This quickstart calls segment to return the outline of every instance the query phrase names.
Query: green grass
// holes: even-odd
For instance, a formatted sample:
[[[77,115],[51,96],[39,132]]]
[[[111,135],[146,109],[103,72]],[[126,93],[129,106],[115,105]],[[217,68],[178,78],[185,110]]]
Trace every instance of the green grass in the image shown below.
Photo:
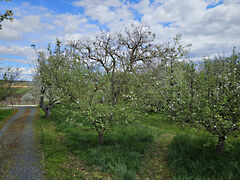
[[[31,89],[27,88],[16,88],[15,91],[16,94],[23,93],[25,93],[29,91]]]
[[[136,179],[136,177],[142,179],[178,179],[182,180],[199,179],[203,180],[228,179],[232,180],[239,179],[240,175],[240,139],[228,138],[226,145],[226,152],[222,155],[216,154],[216,138],[211,136],[202,129],[192,128],[188,126],[179,126],[175,123],[170,121],[164,116],[155,114],[146,114],[139,117],[139,121],[122,128],[117,127],[111,132],[104,135],[104,145],[98,145],[98,137],[95,131],[84,128],[80,128],[65,122],[60,110],[57,108],[53,110],[51,119],[47,120],[43,118],[37,122],[37,127],[40,132],[42,149],[45,155],[45,167],[48,179],[76,179]]]
[[[15,111],[12,109],[0,109],[0,128],[1,126],[4,122],[4,120],[6,120],[9,116],[10,118],[11,114]]]
[[[163,132],[168,132],[175,133],[179,132],[180,133],[184,133],[186,129],[185,127],[181,127],[179,126],[175,123],[167,119],[164,115],[151,113],[152,114],[148,114],[142,115],[140,121],[144,124],[148,126],[153,127],[155,129],[159,130]]]
[[[73,163],[69,158],[70,155],[68,150],[64,142],[64,137],[61,133],[56,131],[55,123],[41,117],[43,115],[42,111],[38,111],[38,113],[34,122],[35,131],[36,137],[37,142],[40,144],[40,150],[43,152],[44,156],[43,164],[47,180],[48,179],[72,179],[83,178],[82,173],[79,173],[72,163]]]
[[[25,94],[31,90],[28,88],[14,88],[14,92],[13,97],[21,97]]]
[[[82,158],[91,165],[94,164],[102,167],[102,171],[115,174],[118,177],[122,179],[134,179],[138,173],[140,169],[141,165],[141,161],[146,150],[150,145],[153,141],[153,136],[148,129],[139,125],[135,124],[130,126],[123,129],[115,129],[115,131],[106,135],[104,141],[104,145],[98,145],[98,138],[95,132],[85,132],[78,129],[73,128],[67,132],[68,136],[69,147],[72,152],[79,157]]]
[[[164,172],[157,172],[161,170],[161,166],[164,162],[159,159],[164,156],[167,160],[167,166],[173,179],[188,180],[197,179],[204,180],[206,179],[213,180],[217,179],[222,180],[228,179],[233,180],[238,180],[240,176],[240,138],[228,138],[225,147],[225,153],[222,155],[217,154],[216,151],[217,138],[208,133],[202,128],[193,128],[189,126],[180,126],[175,123],[168,120],[163,115],[153,114],[148,114],[142,117],[142,122],[156,130],[160,131],[164,134],[157,139],[156,144],[153,148],[154,150],[148,154],[147,164],[144,166],[149,171],[153,171],[149,175],[155,170],[155,174],[160,174],[159,179],[166,177],[163,175],[168,173],[162,168]],[[151,168],[155,163],[159,166],[158,170]],[[164,146],[167,145],[167,151],[164,155]],[[160,158],[153,158],[157,156]]]
[[[72,168],[67,170],[62,166],[69,163],[69,156],[71,157],[78,158],[85,170],[88,177],[93,178],[106,178],[114,177],[118,179],[135,179],[140,170],[142,161],[144,157],[144,153],[150,148],[154,140],[154,137],[151,131],[151,129],[138,123],[134,123],[123,128],[116,128],[111,132],[104,135],[104,145],[98,145],[98,136],[94,130],[88,130],[74,127],[64,122],[61,115],[57,113],[60,110],[55,109],[50,120],[41,119],[41,121],[37,121],[37,127],[40,127],[41,131],[41,143],[42,149],[45,155],[45,167],[49,179],[53,178],[54,179],[61,177],[65,177],[70,179],[80,175],[74,175]],[[81,167],[76,166],[75,169],[80,169]]]
[[[216,141],[214,138],[200,137],[192,137],[188,135],[178,135],[172,140],[170,147],[169,145],[168,160],[169,167],[174,175],[174,179],[187,179],[216,180],[214,179],[223,180],[238,180],[240,176],[240,144],[239,139],[232,141],[226,143],[226,150],[224,154],[220,155],[216,153]]]

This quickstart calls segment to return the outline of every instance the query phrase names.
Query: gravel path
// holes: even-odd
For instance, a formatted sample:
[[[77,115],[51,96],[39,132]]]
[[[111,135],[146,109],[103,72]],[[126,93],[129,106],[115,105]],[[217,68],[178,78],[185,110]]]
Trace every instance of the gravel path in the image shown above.
[[[43,179],[43,171],[40,164],[40,159],[37,152],[34,148],[34,141],[33,122],[33,118],[36,111],[36,107],[19,107],[18,113],[13,116],[5,125],[0,131],[0,179],[15,180],[34,180]]]

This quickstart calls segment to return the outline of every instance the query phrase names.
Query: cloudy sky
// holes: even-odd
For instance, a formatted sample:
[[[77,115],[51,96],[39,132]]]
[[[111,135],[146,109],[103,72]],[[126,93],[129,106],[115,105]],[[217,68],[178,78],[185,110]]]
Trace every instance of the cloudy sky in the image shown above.
[[[25,78],[29,79],[34,60],[36,58],[34,50],[31,48],[31,44],[35,44],[37,48],[46,48],[49,43],[53,43],[58,38],[63,41],[71,39],[76,41],[79,37],[92,35],[101,30],[110,31],[118,31],[133,23],[142,23],[150,26],[153,32],[157,33],[159,39],[163,42],[169,41],[178,33],[182,33],[182,43],[192,43],[190,57],[194,60],[201,60],[203,56],[213,56],[217,54],[223,54],[228,55],[234,46],[240,49],[240,0],[142,0],[13,0],[10,2],[0,2],[0,12],[3,13],[7,9],[13,10],[15,20],[12,22],[6,21],[2,22],[3,28],[0,32],[0,65],[19,67],[23,70]]]

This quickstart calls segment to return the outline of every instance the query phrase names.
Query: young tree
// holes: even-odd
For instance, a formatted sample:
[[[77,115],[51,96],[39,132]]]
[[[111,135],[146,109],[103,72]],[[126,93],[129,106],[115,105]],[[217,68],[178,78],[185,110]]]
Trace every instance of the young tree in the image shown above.
[[[78,80],[80,83],[70,83],[77,87],[72,88],[76,90],[79,85],[80,92],[85,91],[82,96],[78,95],[76,99],[72,98],[73,101],[68,102],[67,104],[71,103],[79,109],[79,113],[85,113],[86,121],[90,121],[97,132],[99,136],[99,143],[103,144],[103,135],[105,131],[115,125],[122,125],[127,123],[132,117],[130,113],[129,99],[126,99],[131,90],[129,82],[134,74],[135,73],[153,60],[156,55],[156,51],[152,43],[155,37],[155,35],[150,31],[148,27],[142,25],[140,26],[132,26],[131,29],[126,29],[125,32],[121,32],[116,34],[109,34],[102,32],[96,36],[94,40],[80,40],[77,42],[71,43],[79,58],[75,61],[79,63],[79,67],[84,67],[81,72]],[[82,88],[84,87],[80,84],[88,82],[87,88]],[[67,92],[71,93],[74,91],[69,91]]]
[[[182,123],[189,123],[194,126],[202,126],[210,133],[218,137],[218,142],[216,150],[220,154],[224,152],[224,144],[227,136],[237,135],[236,131],[239,130],[240,122],[240,62],[240,56],[234,50],[232,55],[227,58],[218,57],[213,60],[209,59],[205,59],[202,68],[199,68],[198,71],[194,68],[194,64],[188,64],[185,68],[182,81],[178,81],[177,95],[175,99],[172,99],[175,113],[170,114],[175,121]]]
[[[159,112],[164,113],[170,117],[173,118],[178,111],[179,106],[178,105],[179,103],[176,104],[179,95],[179,89],[183,84],[184,78],[184,74],[186,63],[185,61],[188,59],[188,54],[191,44],[187,45],[181,45],[181,37],[182,36],[178,35],[173,39],[173,43],[157,44],[157,57],[154,63],[142,72],[139,77],[139,84],[135,90],[135,91],[138,96],[139,106],[148,111]]]
[[[50,44],[47,50],[47,52],[37,52],[38,57],[37,61],[36,72],[34,76],[35,85],[37,86],[40,96],[39,106],[43,109],[46,118],[49,118],[50,116],[51,109],[54,105],[59,103],[60,96],[59,91],[57,80],[62,65],[64,64],[65,60],[65,56],[62,50],[61,49],[61,45],[60,41],[57,40],[55,49],[53,52],[51,49]]]
[[[135,91],[138,97],[139,104],[143,109],[157,112],[160,111],[179,124],[189,123],[194,126],[202,126],[210,133],[218,137],[218,144],[216,150],[221,154],[224,150],[224,143],[227,136],[236,135],[236,130],[239,130],[240,118],[240,97],[239,99],[240,92],[240,84],[239,53],[234,52],[229,58],[217,58],[213,60],[207,59],[202,68],[196,68],[194,63],[184,61],[188,46],[183,46],[177,42],[173,48],[169,48],[169,46],[159,46],[160,62],[155,68],[153,67],[149,69],[140,75],[139,85]]]
[[[199,84],[198,86],[197,95],[198,95],[196,103],[198,108],[195,110],[196,116],[196,121],[200,124],[204,126],[206,130],[218,137],[217,152],[221,154],[224,150],[224,144],[227,137],[233,135],[236,130],[239,130],[240,124],[240,60],[240,56],[236,53],[234,48],[232,55],[227,58],[222,58],[220,57],[213,60],[207,59],[205,60],[203,68],[197,80]]]

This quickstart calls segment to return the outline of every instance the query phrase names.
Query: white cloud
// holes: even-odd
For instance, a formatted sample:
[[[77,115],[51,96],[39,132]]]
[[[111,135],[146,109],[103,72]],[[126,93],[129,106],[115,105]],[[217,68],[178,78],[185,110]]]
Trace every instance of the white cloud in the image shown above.
[[[84,24],[88,21],[86,17],[84,17],[81,15],[64,14],[59,14],[61,15],[55,15],[54,18],[55,18],[54,23],[55,24],[60,27],[62,27],[64,28],[64,32],[67,33],[72,33],[76,31],[79,31]]]
[[[11,58],[1,57],[0,55],[0,63],[1,65],[1,61],[9,61],[19,63],[28,64],[28,61],[25,59],[21,59]]]
[[[23,75],[29,75],[34,73],[34,68],[28,68],[22,67],[18,69],[22,72]]]
[[[98,20],[101,24],[111,24],[109,27],[113,24],[116,24],[123,21],[127,21],[131,19],[133,19],[133,14],[129,8],[130,7],[129,3],[125,3],[123,0],[122,2],[118,0],[97,0],[91,1],[91,3],[90,4],[88,0],[84,0],[80,1],[76,1],[73,3],[75,6],[79,6],[84,8],[85,10],[85,15],[89,16],[90,18],[94,20]]]
[[[0,46],[0,60],[10,61],[15,62],[27,64],[33,64],[36,58],[36,54],[34,49],[30,47],[26,46]],[[7,58],[2,56],[4,55],[10,55],[15,57],[17,58]]]
[[[42,30],[47,30],[52,29],[52,26],[48,24],[44,23],[41,22],[40,17],[41,19],[40,15],[29,15],[18,19],[14,19],[14,21],[4,21],[3,24],[3,30],[1,30],[0,37],[0,41],[1,39],[6,40],[12,40],[16,39],[17,40],[22,39],[24,34],[26,33],[30,33],[35,32],[33,33],[44,31]]]
[[[32,58],[32,54],[36,52],[35,51],[32,47],[24,46],[0,46],[0,54],[10,54],[26,57],[30,58],[31,56]]]
[[[240,23],[239,19],[240,15],[240,7],[239,0],[225,0],[224,3],[213,8],[207,10],[207,6],[211,4],[214,5],[218,3],[218,0],[194,0],[196,1],[188,0],[184,0],[180,1],[176,0],[160,1],[162,4],[160,5],[156,5],[159,1],[151,3],[150,4],[148,0],[144,0],[139,3],[134,5],[134,8],[143,14],[142,21],[150,25],[154,31],[161,35],[163,38],[165,40],[177,33],[181,33],[183,36],[183,41],[189,43],[190,41],[193,45],[192,50],[192,54],[199,57],[209,55],[216,53],[221,53],[225,51],[230,51],[235,46],[239,46],[240,40],[239,27],[240,29]],[[171,22],[170,26],[164,28],[158,25],[162,22]]]
[[[224,3],[229,4],[237,4],[238,3],[239,5],[240,1],[240,0],[224,0]]]
[[[94,6],[103,5],[109,7],[118,7],[122,5],[124,3],[119,1],[120,0],[93,0],[90,2],[87,0],[79,0],[81,1],[77,1],[73,2],[73,5],[78,6],[87,7],[89,9],[93,7]]]
[[[32,80],[33,75],[35,71],[34,72],[34,68],[30,68],[22,67],[18,69],[21,71],[20,75],[20,79],[23,80]]]
[[[220,2],[220,0],[205,0],[205,2],[207,2],[209,4],[214,5]]]

